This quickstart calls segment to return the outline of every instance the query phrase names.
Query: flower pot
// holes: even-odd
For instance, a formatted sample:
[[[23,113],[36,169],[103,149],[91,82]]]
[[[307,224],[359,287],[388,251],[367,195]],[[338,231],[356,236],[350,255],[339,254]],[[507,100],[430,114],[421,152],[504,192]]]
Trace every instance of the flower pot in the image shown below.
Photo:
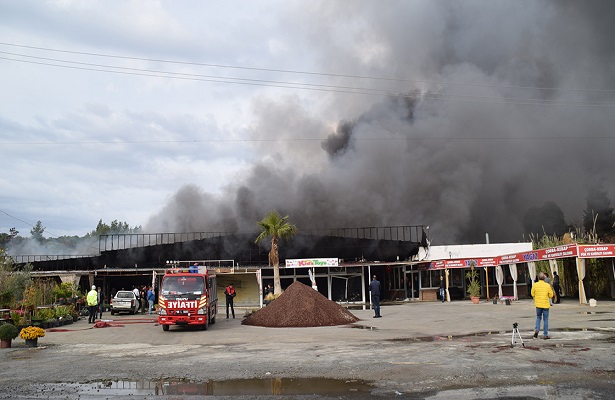
[[[26,347],[30,348],[33,347],[37,347],[38,345],[38,338],[34,338],[36,339],[26,339],[25,342]]]
[[[0,342],[0,348],[11,348],[12,340],[10,339],[1,339]]]
[[[478,304],[480,299],[479,297],[471,297],[471,299],[474,304]]]

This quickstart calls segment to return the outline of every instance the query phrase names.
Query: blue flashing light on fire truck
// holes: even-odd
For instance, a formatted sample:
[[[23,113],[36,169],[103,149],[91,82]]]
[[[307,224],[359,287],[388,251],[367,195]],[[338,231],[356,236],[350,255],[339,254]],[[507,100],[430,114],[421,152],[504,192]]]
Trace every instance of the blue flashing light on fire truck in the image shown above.
[[[183,326],[197,326],[204,330],[211,324],[215,324],[218,304],[216,281],[216,275],[206,269],[197,273],[179,269],[173,269],[166,271],[162,280],[158,303],[159,308],[158,322],[162,327],[164,331],[168,331],[172,325]]]

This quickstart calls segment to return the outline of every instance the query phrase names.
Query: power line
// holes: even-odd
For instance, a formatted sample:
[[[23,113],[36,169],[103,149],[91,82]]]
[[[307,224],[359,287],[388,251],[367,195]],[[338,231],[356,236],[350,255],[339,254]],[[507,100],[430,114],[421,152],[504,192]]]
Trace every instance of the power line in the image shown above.
[[[9,217],[21,222],[32,227],[34,227],[36,226],[28,222],[13,216],[2,210],[0,210],[0,212],[1,212]],[[59,236],[53,234],[47,231],[45,232],[47,233],[51,236],[58,238]]]
[[[31,64],[100,72],[151,77],[222,83],[227,83],[247,85],[330,92],[370,95],[393,97],[416,98],[417,93],[400,93],[399,88],[395,93],[392,90],[351,86],[329,85],[295,82],[276,81],[272,80],[229,77],[210,75],[179,73],[167,71],[122,67],[110,65],[89,63],[18,54],[9,52],[0,51],[0,53],[20,57],[42,60],[38,61],[24,60],[7,57],[0,57],[2,59]],[[438,100],[472,102],[482,102],[492,104],[534,105],[567,105],[587,107],[604,106],[615,106],[615,102],[605,101],[553,100],[545,99],[483,96],[437,92],[420,93],[420,97],[426,100]],[[118,56],[107,56],[113,57],[153,61],[157,60],[144,59]],[[410,90],[416,92],[416,88]],[[60,51],[50,49],[50,51]]]
[[[124,56],[107,54],[66,50],[44,47],[30,46],[4,42],[0,42],[0,45],[54,52],[119,59],[141,61],[165,63],[183,65],[203,66],[210,67],[254,71],[284,73],[304,75],[336,77],[382,81],[415,83],[458,86],[467,86],[518,89],[542,90],[557,91],[584,92],[615,92],[615,89],[564,88],[554,87],[521,86],[509,85],[504,85],[480,83],[456,82],[428,80],[414,80],[410,79],[347,74],[306,71],[239,66],[224,64],[204,63],[184,61]]]
[[[32,227],[35,227],[35,225],[16,217],[2,210],[0,210],[0,212],[11,218],[23,223]],[[54,238],[58,239],[62,238],[61,237],[50,232],[45,229],[45,233]],[[98,250],[96,247],[81,243],[81,246],[93,249]],[[78,239],[82,239],[84,238],[80,238]]]
[[[245,142],[253,143],[284,142],[317,142],[346,141],[346,138],[327,138],[272,138],[250,139],[206,139],[184,140],[165,140],[113,141],[72,141],[50,142],[0,142],[3,145],[82,145],[93,144],[98,145],[102,144],[115,145],[138,144],[181,144],[204,143],[238,143]],[[515,141],[519,140],[528,141],[539,141],[544,140],[548,141],[557,140],[614,140],[615,136],[542,136],[490,137],[473,136],[467,137],[434,136],[430,137],[394,137],[390,138],[374,137],[364,137],[362,138],[352,137],[351,141],[363,142],[424,141],[466,141],[470,140],[491,141]]]
[[[409,94],[397,93],[380,89],[358,88],[338,86],[309,84],[305,83],[281,82],[258,80],[253,80],[242,78],[203,78],[187,76],[181,76],[191,74],[181,74],[170,72],[159,72],[140,70],[144,72],[129,71],[117,70],[122,67],[108,66],[103,68],[114,68],[114,70],[48,63],[15,59],[1,56],[0,59],[38,65],[42,65],[80,70],[128,75],[175,79],[221,83],[225,83],[258,86],[329,92],[383,96],[387,97],[418,98],[414,93]],[[499,97],[438,93],[423,93],[419,96],[427,100],[459,101],[464,102],[475,102],[491,104],[526,105],[545,105],[549,106],[562,105],[585,107],[615,106],[615,102],[591,102],[568,100],[554,100],[523,98]],[[69,63],[71,61],[61,61]]]
[[[205,78],[213,82],[229,83],[226,79],[241,82],[250,82],[267,84],[267,86],[280,85],[279,87],[283,87],[298,88],[293,85],[311,87],[320,87],[333,90],[338,89],[355,90],[379,92],[385,95],[390,95],[390,91],[381,89],[376,89],[361,87],[356,87],[333,85],[314,84],[297,82],[289,82],[270,80],[242,78],[226,77],[211,75],[180,73],[164,71],[134,68],[79,62],[33,56],[27,56],[14,53],[0,51],[0,54],[5,54],[22,57],[26,57],[41,60],[73,64],[91,67],[110,68],[125,71],[135,72],[135,74],[147,74],[144,76],[165,77],[174,78],[179,77],[196,78]],[[28,62],[27,60],[22,60],[0,57],[2,59],[15,61]],[[59,64],[41,63],[42,65],[46,65],[62,67],[63,65]],[[94,71],[109,72],[115,72],[112,70],[103,70],[93,69]]]

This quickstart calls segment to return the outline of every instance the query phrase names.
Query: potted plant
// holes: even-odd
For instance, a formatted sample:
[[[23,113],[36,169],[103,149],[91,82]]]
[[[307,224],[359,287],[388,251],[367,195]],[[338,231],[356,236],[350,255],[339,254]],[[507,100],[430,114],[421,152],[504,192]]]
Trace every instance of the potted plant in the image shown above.
[[[12,310],[10,314],[14,325],[17,327],[18,331],[25,325],[26,317],[21,310]]]
[[[74,309],[71,311],[71,315],[72,317],[73,323],[79,321],[80,317],[78,312]]]
[[[467,292],[470,296],[473,303],[478,304],[480,296],[481,291],[481,287],[480,282],[478,279],[478,272],[474,268],[473,264],[470,271],[466,272],[466,277],[469,281],[467,288]]]
[[[72,324],[73,321],[72,316],[72,311],[71,309],[72,305],[58,305],[56,306],[55,307],[55,315],[58,320],[61,324],[59,325]]]
[[[5,324],[0,325],[0,348],[11,348],[11,344],[13,339],[17,337],[19,332],[16,326],[8,323],[3,323]]]
[[[26,347],[37,347],[38,343],[38,337],[45,337],[45,330],[39,327],[33,326],[29,326],[22,329],[19,334],[20,338],[24,339],[26,343]]]

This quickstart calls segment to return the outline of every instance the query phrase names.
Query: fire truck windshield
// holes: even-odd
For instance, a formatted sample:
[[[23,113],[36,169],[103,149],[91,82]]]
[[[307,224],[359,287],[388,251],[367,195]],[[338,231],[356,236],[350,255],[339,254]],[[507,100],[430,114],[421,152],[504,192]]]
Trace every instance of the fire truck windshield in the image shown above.
[[[162,283],[162,293],[166,295],[173,294],[194,294],[199,295],[203,293],[204,289],[204,279],[200,276],[165,276],[165,277]]]

